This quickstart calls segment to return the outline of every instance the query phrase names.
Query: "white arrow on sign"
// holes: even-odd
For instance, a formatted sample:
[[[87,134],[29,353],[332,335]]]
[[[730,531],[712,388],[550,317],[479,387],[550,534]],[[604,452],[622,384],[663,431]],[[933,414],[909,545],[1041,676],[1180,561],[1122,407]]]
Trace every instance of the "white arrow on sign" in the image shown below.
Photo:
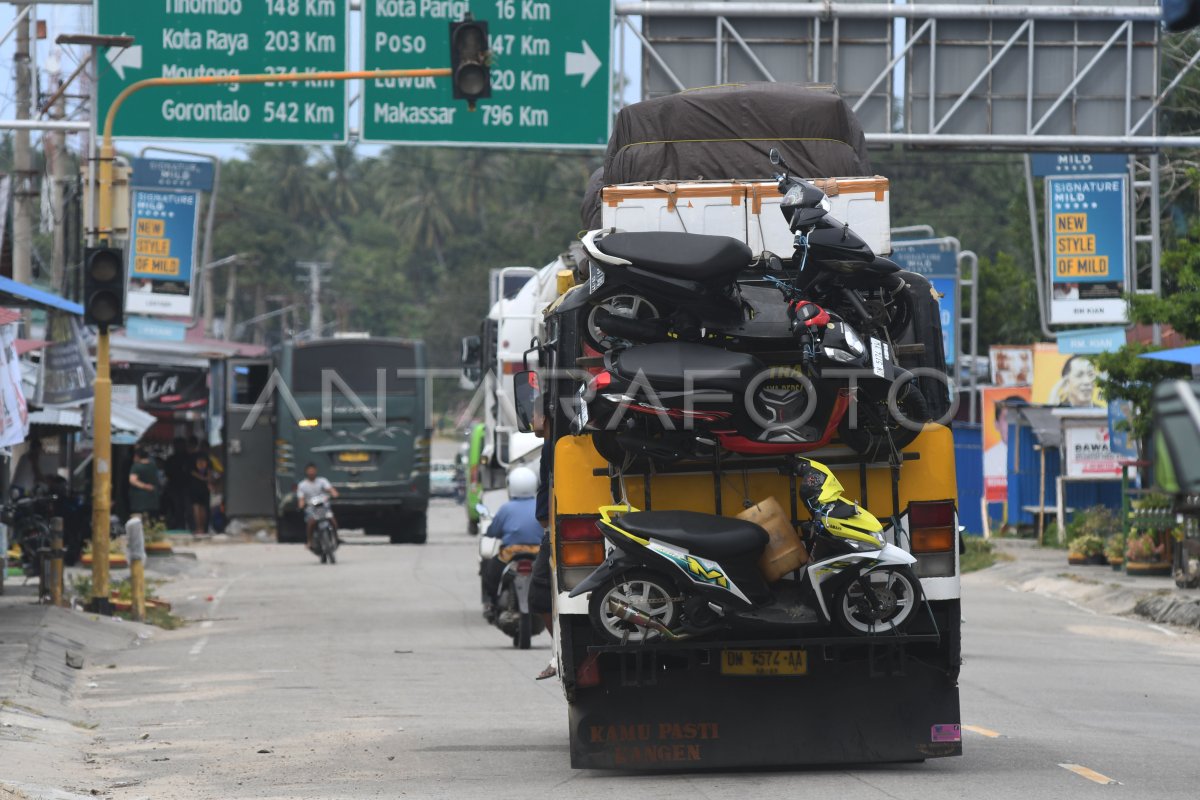
[[[583,53],[576,53],[570,52],[566,53],[566,63],[565,70],[567,76],[578,75],[582,76],[581,88],[585,88],[600,67],[602,63],[585,40],[582,39]]]
[[[142,45],[134,45],[123,49],[110,48],[107,53],[107,59],[121,80],[125,80],[124,69],[142,69]]]

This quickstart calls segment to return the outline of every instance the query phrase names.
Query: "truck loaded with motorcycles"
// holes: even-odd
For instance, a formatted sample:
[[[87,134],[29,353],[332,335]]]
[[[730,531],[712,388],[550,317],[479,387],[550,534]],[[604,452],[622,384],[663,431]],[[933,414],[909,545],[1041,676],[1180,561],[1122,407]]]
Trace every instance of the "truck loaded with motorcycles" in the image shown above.
[[[551,485],[554,607],[559,674],[568,700],[572,765],[579,768],[674,769],[921,760],[962,754],[957,683],[960,662],[959,547],[950,406],[936,300],[927,281],[884,258],[856,230],[878,224],[887,181],[869,174],[861,129],[836,93],[807,88],[751,85],[699,90],[629,106],[619,115],[606,164],[584,203],[589,274],[549,306],[534,370],[514,375],[515,408],[524,429],[549,429],[554,459]],[[872,214],[835,217],[839,192],[843,211],[856,184],[869,186]],[[731,180],[692,182],[686,176],[720,174]],[[619,213],[628,199],[646,201],[631,214]],[[874,246],[886,250],[886,202],[884,224]]]

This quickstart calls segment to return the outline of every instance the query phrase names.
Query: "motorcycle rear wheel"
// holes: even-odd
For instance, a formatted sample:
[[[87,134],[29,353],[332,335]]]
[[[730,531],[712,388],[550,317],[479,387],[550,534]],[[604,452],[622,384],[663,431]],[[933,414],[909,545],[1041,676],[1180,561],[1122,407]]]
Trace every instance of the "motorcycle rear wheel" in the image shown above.
[[[870,408],[860,408],[857,427],[851,428],[849,414],[843,417],[838,427],[838,434],[843,443],[856,452],[872,460],[890,455],[891,445],[899,452],[913,442],[920,434],[921,430],[912,430],[899,422],[886,405],[865,398],[861,405],[871,404]],[[897,393],[897,405],[904,417],[917,422],[926,422],[929,418],[927,403],[919,388],[913,384]]]
[[[680,616],[680,603],[676,601],[677,590],[673,582],[658,573],[648,570],[633,569],[623,574],[606,587],[594,589],[589,596],[589,616],[594,630],[609,644],[639,644],[661,640],[662,634],[655,630],[638,626],[619,617],[606,607],[610,598],[624,602],[668,628],[672,627]]]
[[[855,636],[889,635],[901,632],[910,623],[921,603],[922,597],[919,580],[908,566],[877,570],[866,577],[877,600],[883,603],[884,608],[881,613],[873,611],[859,580],[851,581],[836,592],[831,610],[838,626],[848,633]]]

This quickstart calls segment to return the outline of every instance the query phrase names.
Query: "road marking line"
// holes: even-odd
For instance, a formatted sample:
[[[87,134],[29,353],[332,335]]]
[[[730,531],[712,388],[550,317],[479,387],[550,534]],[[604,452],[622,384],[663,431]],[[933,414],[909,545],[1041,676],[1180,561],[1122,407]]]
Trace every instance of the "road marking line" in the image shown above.
[[[987,738],[1002,738],[1002,734],[992,730],[978,726],[965,724],[961,726],[962,730],[969,731],[978,734]]]
[[[1162,626],[1154,624],[1150,624],[1148,627],[1169,636],[1176,637],[1180,634]]]
[[[192,657],[198,657],[205,647],[208,641],[208,637],[204,637],[194,644],[188,653]]]
[[[1102,785],[1119,785],[1119,782],[1114,780],[1091,769],[1077,764],[1061,763],[1059,766],[1084,778]]]
[[[201,623],[200,627],[203,629],[211,628],[213,624],[213,620],[206,620]]]

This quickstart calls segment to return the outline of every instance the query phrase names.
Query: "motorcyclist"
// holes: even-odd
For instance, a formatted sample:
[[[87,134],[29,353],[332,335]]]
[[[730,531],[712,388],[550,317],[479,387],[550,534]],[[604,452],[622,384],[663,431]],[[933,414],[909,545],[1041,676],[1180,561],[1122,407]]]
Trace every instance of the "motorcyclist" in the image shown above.
[[[516,467],[510,471],[507,477],[507,487],[510,500],[498,510],[484,536],[501,539],[501,549],[497,556],[484,563],[481,575],[483,596],[485,600],[485,614],[490,621],[494,616],[494,602],[505,566],[518,548],[535,552],[542,541],[543,529],[536,516],[536,497],[538,489],[538,475],[529,467]]]
[[[309,506],[309,502],[312,498],[325,495],[335,499],[340,495],[327,478],[318,476],[316,464],[309,462],[304,469],[305,479],[297,484],[296,495],[299,507],[304,513],[306,528],[307,547],[311,550],[313,546],[313,532],[316,520],[312,510]],[[331,512],[330,518],[336,529],[337,523]]]

